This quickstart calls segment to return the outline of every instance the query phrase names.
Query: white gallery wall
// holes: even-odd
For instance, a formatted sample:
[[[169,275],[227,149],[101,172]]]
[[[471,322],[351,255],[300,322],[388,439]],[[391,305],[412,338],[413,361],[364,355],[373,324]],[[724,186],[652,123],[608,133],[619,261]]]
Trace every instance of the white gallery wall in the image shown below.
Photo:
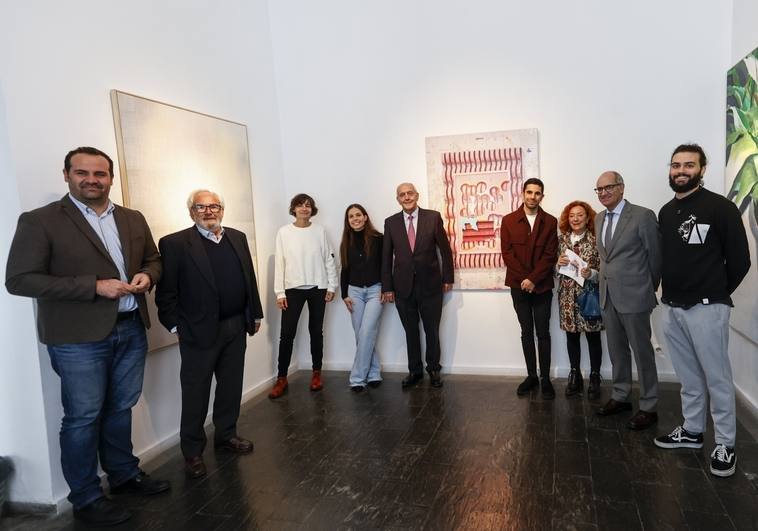
[[[177,0],[154,2],[139,0],[125,4],[78,0],[65,3],[35,0],[28,2],[2,2],[0,12],[0,172],[6,185],[6,220],[0,256],[4,268],[17,214],[57,199],[67,191],[61,172],[65,152],[79,145],[94,145],[117,158],[109,91],[114,88],[247,124],[250,144],[260,286],[264,295],[264,311],[270,316],[274,295],[265,287],[272,284],[273,243],[270,235],[286,218],[279,139],[278,120],[266,1],[228,0],[221,2]],[[0,455],[10,455],[18,469],[11,487],[11,500],[43,504],[58,503],[68,493],[59,466],[58,428],[61,416],[60,387],[44,347],[37,347],[32,301],[8,295],[0,290],[2,357],[0,361]],[[148,355],[143,395],[134,411],[134,443],[136,452],[147,457],[177,440],[180,406],[178,347],[173,347]],[[273,369],[272,350],[274,328],[266,318],[261,333],[250,339],[244,384],[247,394],[268,386]],[[176,196],[164,200],[183,205],[190,190],[176,190]],[[110,197],[121,203],[119,175]]]
[[[95,145],[116,156],[116,147],[108,91],[114,88],[247,124],[250,143],[259,276],[266,316],[261,334],[249,340],[245,384],[247,398],[267,387],[274,370],[280,325],[273,298],[273,240],[276,229],[287,221],[288,198],[301,191],[314,195],[322,212],[314,219],[326,226],[336,249],[346,204],[363,202],[376,224],[398,210],[394,186],[407,179],[416,182],[426,206],[425,136],[537,127],[540,132],[541,168],[546,185],[545,210],[557,215],[565,203],[581,197],[600,209],[592,191],[598,173],[613,168],[625,175],[628,200],[657,210],[671,197],[666,166],[672,148],[684,141],[700,142],[711,158],[707,187],[723,193],[725,71],[753,45],[746,17],[757,18],[753,1],[718,2],[703,0],[642,1],[629,5],[593,0],[578,3],[427,0],[371,2],[286,0],[173,0],[116,4],[92,0],[11,2],[0,0],[0,177],[9,192],[6,229],[0,237],[0,272],[4,266],[17,214],[58,198],[67,191],[60,172],[64,153],[78,145]],[[18,468],[11,490],[12,500],[45,504],[58,503],[67,492],[59,466],[58,430],[61,411],[58,380],[35,334],[32,303],[0,291],[2,354],[0,358],[0,455],[11,455]],[[524,366],[516,318],[507,292],[454,292],[446,296],[442,334],[444,367],[455,372],[522,374]],[[137,452],[147,458],[176,441],[180,404],[177,347],[149,354],[143,396],[135,411],[134,439]],[[325,329],[325,367],[347,369],[353,362],[353,334],[345,307],[338,299],[328,307]],[[387,370],[406,370],[404,335],[393,306],[385,307],[378,351]],[[754,364],[756,347],[733,341],[737,363],[754,371],[737,382],[758,403]],[[562,332],[553,318],[554,373],[564,377],[568,364]],[[304,318],[296,345],[298,366],[311,367]],[[675,377],[663,351],[658,360],[662,377]],[[183,201],[188,191],[179,189],[171,201]],[[121,189],[117,183],[111,195],[118,200]]]
[[[729,61],[731,13],[729,4],[704,0],[620,3],[591,0],[585,2],[401,1],[372,2],[280,0],[269,3],[287,195],[303,191],[313,194],[321,210],[316,219],[326,225],[336,247],[339,241],[346,204],[361,202],[379,227],[384,218],[400,209],[394,198],[396,184],[409,180],[417,183],[423,207],[427,193],[424,138],[432,136],[528,128],[539,128],[541,173],[546,185],[543,207],[556,216],[570,200],[584,199],[600,209],[592,189],[599,173],[612,168],[625,176],[627,199],[657,211],[673,195],[667,184],[669,154],[678,143],[696,141],[709,153],[712,169],[706,185],[723,193],[725,72]],[[519,329],[508,292],[454,292],[446,296],[441,333],[443,368],[456,372],[524,374]],[[345,307],[337,301],[327,311],[325,360],[329,367],[350,368],[353,353],[352,332]],[[384,366],[404,371],[406,359],[402,329],[394,307],[385,309],[378,349]],[[568,366],[565,341],[553,309],[553,374],[565,376]],[[297,343],[301,367],[309,367],[307,336],[302,326]],[[675,378],[669,361],[661,351],[657,364],[663,378]],[[610,368],[606,353],[603,371],[608,377]],[[654,329],[660,325],[654,313]]]
[[[741,392],[752,404],[755,411],[758,406],[758,345],[732,328],[730,334],[730,351],[733,373],[736,386]],[[733,66],[758,46],[758,30],[756,26],[758,19],[758,3],[754,0],[733,0],[733,23],[732,42],[729,66]],[[755,285],[742,284],[738,290],[752,290],[754,296],[758,295]],[[735,307],[732,312],[740,312],[741,308]],[[754,270],[758,267],[758,262],[751,265]],[[748,230],[748,237],[753,238],[752,234]]]

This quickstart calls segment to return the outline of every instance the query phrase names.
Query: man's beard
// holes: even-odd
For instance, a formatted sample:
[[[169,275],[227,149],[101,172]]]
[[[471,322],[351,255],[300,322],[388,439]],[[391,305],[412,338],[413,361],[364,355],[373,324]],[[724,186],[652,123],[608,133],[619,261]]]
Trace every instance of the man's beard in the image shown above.
[[[681,174],[676,176],[669,176],[669,184],[672,190],[676,193],[685,193],[690,191],[700,186],[701,185],[703,176],[699,174],[692,177],[685,183],[681,184],[677,184],[675,179],[682,175]]]

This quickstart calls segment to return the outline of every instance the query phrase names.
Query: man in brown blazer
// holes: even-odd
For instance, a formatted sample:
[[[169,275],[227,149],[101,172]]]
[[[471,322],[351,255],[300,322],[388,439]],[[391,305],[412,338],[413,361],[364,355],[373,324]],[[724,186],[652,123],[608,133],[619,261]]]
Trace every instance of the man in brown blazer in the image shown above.
[[[74,508],[74,518],[93,525],[117,525],[132,515],[104,496],[98,474],[98,462],[107,474],[111,493],[155,494],[169,489],[169,482],[152,479],[139,469],[139,459],[133,455],[131,439],[131,410],[141,393],[147,343],[144,327],[150,325],[144,294],[158,281],[161,273],[160,257],[145,219],[139,212],[115,205],[108,198],[113,179],[113,162],[103,151],[89,147],[79,147],[65,156],[63,175],[70,192],[60,200],[21,215],[9,254],[6,275],[6,287],[11,294],[32,297],[37,300],[39,338],[47,346],[53,368],[60,377],[64,414],[60,434],[62,470],[71,492],[68,497]]]
[[[402,183],[397,188],[397,200],[403,210],[385,219],[382,266],[382,291],[387,302],[395,302],[406,336],[408,354],[409,374],[402,382],[402,388],[413,386],[423,379],[424,367],[422,363],[419,330],[419,314],[423,323],[426,339],[426,366],[433,387],[441,387],[439,326],[441,319],[443,293],[452,289],[454,280],[452,252],[439,212],[418,207],[418,193],[412,183]]]

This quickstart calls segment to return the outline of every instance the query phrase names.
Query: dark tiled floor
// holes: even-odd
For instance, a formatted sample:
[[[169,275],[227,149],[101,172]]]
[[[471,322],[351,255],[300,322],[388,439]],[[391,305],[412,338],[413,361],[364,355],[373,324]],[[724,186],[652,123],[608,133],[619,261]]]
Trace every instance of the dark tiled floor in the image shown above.
[[[596,405],[584,399],[565,399],[562,395],[564,381],[557,381],[558,399],[545,403],[537,394],[521,399],[514,394],[518,379],[499,377],[447,376],[443,390],[430,389],[428,383],[406,392],[400,390],[400,375],[389,374],[383,386],[358,395],[347,390],[347,373],[325,373],[325,391],[310,394],[306,372],[292,377],[289,394],[275,403],[261,397],[244,406],[238,432],[255,441],[255,454],[241,457],[205,451],[210,474],[202,480],[185,480],[178,447],[145,466],[154,476],[172,480],[171,493],[148,499],[121,497],[119,502],[135,510],[133,520],[115,529],[162,530],[305,530],[374,529],[571,530],[758,529],[758,443],[741,421],[738,427],[738,472],[730,479],[712,477],[708,470],[712,431],[703,450],[662,451],[653,446],[652,438],[679,423],[678,385],[662,384],[659,427],[642,432],[630,432],[623,427],[631,413],[605,419],[594,415]],[[25,517],[3,519],[0,529],[76,529],[69,513],[52,520]]]

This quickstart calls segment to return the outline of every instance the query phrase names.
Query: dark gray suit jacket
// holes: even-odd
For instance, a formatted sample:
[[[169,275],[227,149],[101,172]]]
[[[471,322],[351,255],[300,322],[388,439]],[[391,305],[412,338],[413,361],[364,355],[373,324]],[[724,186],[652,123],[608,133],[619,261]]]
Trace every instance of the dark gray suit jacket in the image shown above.
[[[595,221],[595,230],[600,261],[599,277],[600,281],[600,304],[605,309],[607,292],[617,313],[638,313],[652,310],[657,305],[656,291],[660,282],[661,264],[660,238],[656,217],[652,210],[632,204],[627,201],[618,220],[614,220],[615,228],[610,245],[607,249],[603,243],[604,236],[601,231],[606,213],[605,209],[597,215]]]
[[[20,215],[9,255],[6,272],[6,287],[11,294],[36,298],[38,305],[38,329],[40,341],[46,344],[78,343],[105,339],[116,323],[119,301],[96,295],[96,280],[119,278],[119,272],[102,242],[74,203],[66,195],[61,200]],[[116,205],[113,213],[122,247],[128,281],[138,272],[148,273],[154,285],[159,279],[161,272],[160,258],[147,223],[140,212]],[[148,328],[150,324],[144,295],[135,295],[143,322]]]

